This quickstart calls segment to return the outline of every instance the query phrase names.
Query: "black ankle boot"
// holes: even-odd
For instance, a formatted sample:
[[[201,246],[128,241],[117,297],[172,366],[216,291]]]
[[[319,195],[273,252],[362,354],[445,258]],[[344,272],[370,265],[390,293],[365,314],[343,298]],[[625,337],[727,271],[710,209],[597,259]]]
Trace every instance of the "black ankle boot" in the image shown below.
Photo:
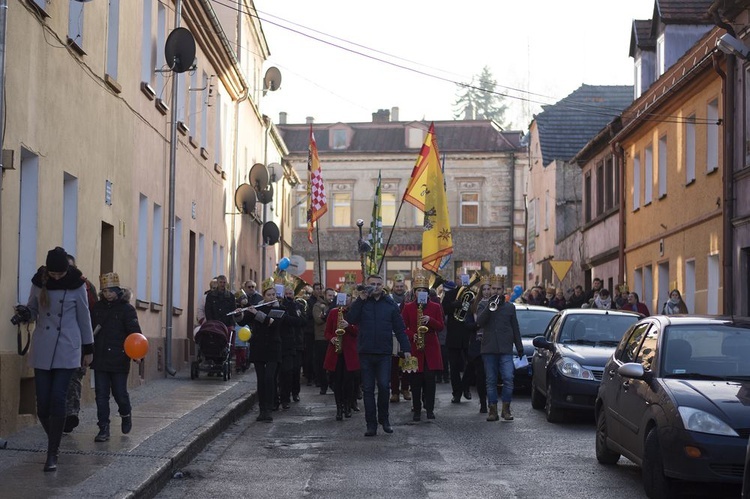
[[[121,425],[121,430],[123,434],[127,434],[131,431],[132,427],[132,418],[131,414],[129,414],[125,416],[120,417],[122,418]]]
[[[56,471],[58,458],[59,447],[63,432],[65,421],[65,417],[50,417],[49,421],[48,442],[48,448],[46,461],[44,467],[44,471],[47,472]]]
[[[337,404],[337,408],[336,417],[335,416],[336,421],[342,421],[343,419],[343,405],[341,404]]]
[[[100,425],[99,427],[100,429],[94,440],[96,442],[105,442],[109,441],[110,437],[109,423],[104,425]]]

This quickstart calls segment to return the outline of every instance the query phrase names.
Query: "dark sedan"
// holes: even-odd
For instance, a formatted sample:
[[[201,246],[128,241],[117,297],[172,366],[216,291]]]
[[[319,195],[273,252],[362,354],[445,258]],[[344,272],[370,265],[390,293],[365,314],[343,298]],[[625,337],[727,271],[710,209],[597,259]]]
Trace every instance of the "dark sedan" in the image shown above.
[[[558,422],[564,420],[565,410],[589,410],[593,408],[605,364],[620,341],[625,331],[643,316],[637,313],[615,310],[589,309],[567,309],[560,312],[553,318],[543,336],[535,337],[532,344],[537,348],[532,359],[532,377],[531,400],[532,408],[545,410],[547,421]]]
[[[689,316],[653,316],[642,320],[629,330],[607,364],[596,402],[595,412],[597,420],[596,451],[598,461],[603,464],[615,464],[621,455],[641,466],[645,492],[650,498],[678,496],[678,481],[741,484],[750,428],[750,322],[726,318]]]
[[[516,369],[514,376],[514,388],[517,390],[527,390],[531,387],[532,369],[532,359],[534,351],[533,338],[544,333],[551,320],[558,311],[557,309],[541,306],[514,303],[525,354],[530,364],[526,367]]]

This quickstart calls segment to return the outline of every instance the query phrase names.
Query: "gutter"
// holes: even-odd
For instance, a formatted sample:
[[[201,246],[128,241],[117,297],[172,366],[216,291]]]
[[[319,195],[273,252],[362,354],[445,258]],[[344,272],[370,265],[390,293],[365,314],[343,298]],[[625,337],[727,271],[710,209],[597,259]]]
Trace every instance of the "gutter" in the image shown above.
[[[622,284],[626,284],[625,267],[625,200],[625,176],[624,151],[619,142],[612,143],[611,148],[615,164],[615,168],[619,167],[620,196],[619,203],[619,218],[618,223],[619,233],[618,238],[619,242],[618,255],[618,282]]]

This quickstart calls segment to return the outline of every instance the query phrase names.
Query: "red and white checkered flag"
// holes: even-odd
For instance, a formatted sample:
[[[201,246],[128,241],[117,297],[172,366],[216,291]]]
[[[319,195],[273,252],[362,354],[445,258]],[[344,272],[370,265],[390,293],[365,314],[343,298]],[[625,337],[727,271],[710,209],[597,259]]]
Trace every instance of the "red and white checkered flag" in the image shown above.
[[[327,212],[327,203],[323,178],[316,144],[311,125],[310,128],[310,136],[308,160],[307,206],[308,241],[312,244],[312,232],[316,221]]]

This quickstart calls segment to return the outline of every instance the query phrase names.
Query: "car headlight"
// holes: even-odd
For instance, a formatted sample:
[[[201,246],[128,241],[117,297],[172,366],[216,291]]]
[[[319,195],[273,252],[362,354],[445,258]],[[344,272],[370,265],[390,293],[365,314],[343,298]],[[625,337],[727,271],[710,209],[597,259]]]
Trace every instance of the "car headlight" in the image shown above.
[[[738,436],[738,434],[727,424],[719,418],[709,413],[692,407],[680,406],[678,409],[683,422],[684,427],[688,430],[710,434],[730,436]]]
[[[594,380],[594,374],[589,370],[584,368],[576,361],[570,358],[562,357],[556,363],[557,368],[564,376],[572,378],[588,380]]]

